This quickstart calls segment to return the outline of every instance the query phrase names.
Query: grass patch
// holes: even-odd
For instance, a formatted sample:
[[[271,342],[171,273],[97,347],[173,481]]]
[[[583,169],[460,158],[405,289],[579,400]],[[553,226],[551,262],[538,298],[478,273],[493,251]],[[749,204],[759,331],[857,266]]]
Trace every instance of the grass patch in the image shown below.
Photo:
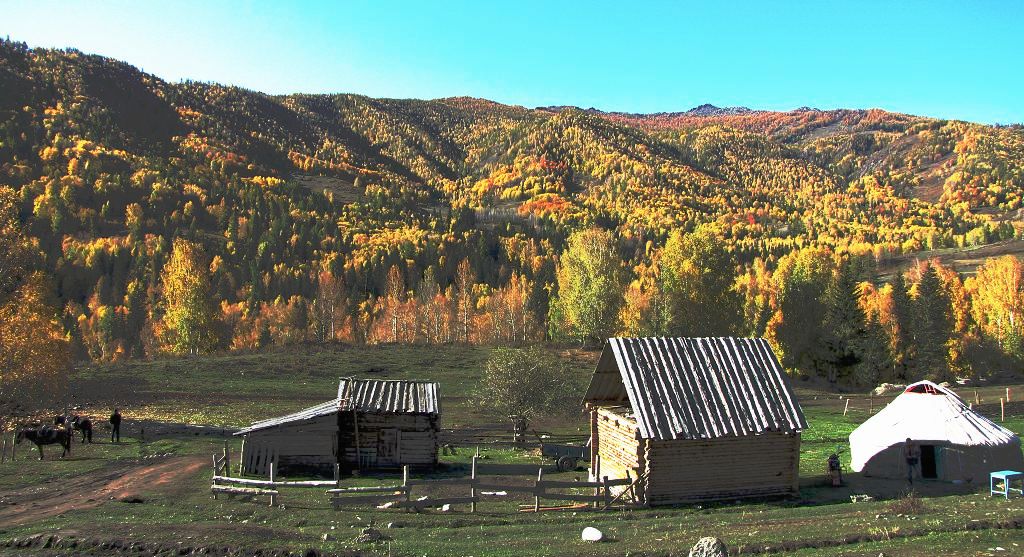
[[[902,496],[890,502],[888,506],[888,511],[893,514],[902,515],[916,516],[926,512],[927,508],[921,497],[919,497],[915,491],[909,490]]]

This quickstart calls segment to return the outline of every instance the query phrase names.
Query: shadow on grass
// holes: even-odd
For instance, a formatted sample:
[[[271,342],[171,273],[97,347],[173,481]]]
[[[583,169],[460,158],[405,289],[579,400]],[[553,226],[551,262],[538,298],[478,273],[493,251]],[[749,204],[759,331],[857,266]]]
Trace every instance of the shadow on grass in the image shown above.
[[[872,500],[885,501],[902,498],[911,488],[917,496],[923,499],[956,495],[968,495],[978,493],[984,485],[975,483],[956,484],[949,482],[933,480],[918,480],[912,485],[904,480],[870,477],[857,473],[844,473],[842,487],[832,487],[826,476],[804,477],[801,487],[801,498],[797,504],[801,506],[815,506],[851,503],[854,497],[868,496]]]

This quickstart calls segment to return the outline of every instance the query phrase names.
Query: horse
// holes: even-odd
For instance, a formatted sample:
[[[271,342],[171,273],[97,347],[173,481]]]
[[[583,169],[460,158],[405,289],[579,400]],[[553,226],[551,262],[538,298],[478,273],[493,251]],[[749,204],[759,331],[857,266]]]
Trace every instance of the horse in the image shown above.
[[[42,445],[59,444],[63,447],[62,458],[70,453],[73,436],[73,430],[44,425],[44,426],[33,428],[23,428],[18,431],[16,438],[16,443],[20,444],[23,439],[27,439],[35,444],[40,454],[40,460],[44,460]]]
[[[92,443],[93,424],[90,418],[76,415],[69,416],[56,416],[54,420],[55,425],[70,425],[73,430],[82,432],[82,443]]]

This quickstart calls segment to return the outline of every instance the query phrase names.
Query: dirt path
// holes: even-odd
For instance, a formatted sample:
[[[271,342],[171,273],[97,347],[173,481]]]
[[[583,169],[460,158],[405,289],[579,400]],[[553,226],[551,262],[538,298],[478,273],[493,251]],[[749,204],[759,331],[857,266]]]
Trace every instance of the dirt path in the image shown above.
[[[54,480],[42,484],[20,489],[0,491],[0,526],[15,526],[43,518],[59,515],[69,510],[93,508],[111,500],[119,500],[140,497],[153,493],[171,493],[186,490],[177,480],[195,473],[208,463],[201,456],[182,456],[149,461],[113,462],[98,470],[59,481]]]

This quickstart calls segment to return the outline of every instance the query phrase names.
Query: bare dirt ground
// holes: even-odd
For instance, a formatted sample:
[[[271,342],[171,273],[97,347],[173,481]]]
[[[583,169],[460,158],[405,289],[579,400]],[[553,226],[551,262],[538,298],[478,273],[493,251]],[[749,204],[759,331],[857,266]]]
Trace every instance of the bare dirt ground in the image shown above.
[[[59,515],[70,510],[96,507],[108,501],[142,499],[151,494],[171,494],[188,489],[188,483],[175,481],[195,473],[208,463],[202,456],[184,456],[140,461],[114,461],[99,470],[60,480],[53,480],[40,485],[0,492],[0,526],[13,526],[23,524],[46,517]]]

